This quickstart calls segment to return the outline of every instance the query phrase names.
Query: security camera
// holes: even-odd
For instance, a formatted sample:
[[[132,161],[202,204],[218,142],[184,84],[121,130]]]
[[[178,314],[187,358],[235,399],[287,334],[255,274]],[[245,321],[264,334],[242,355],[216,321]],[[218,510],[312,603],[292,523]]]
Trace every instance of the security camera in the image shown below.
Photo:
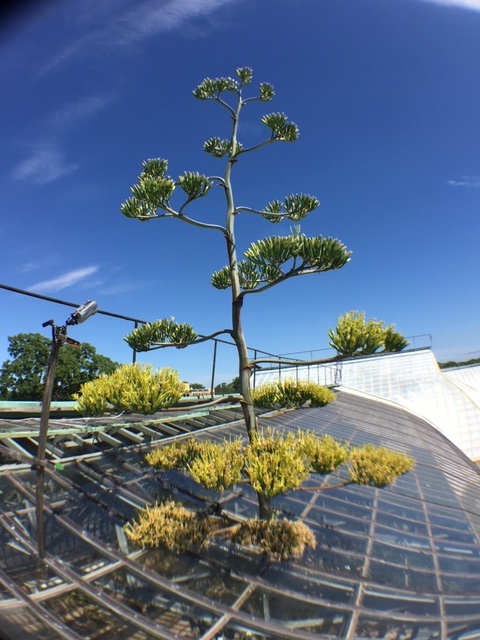
[[[98,307],[96,301],[90,300],[85,303],[77,308],[71,315],[66,324],[71,325],[81,324],[97,312]]]

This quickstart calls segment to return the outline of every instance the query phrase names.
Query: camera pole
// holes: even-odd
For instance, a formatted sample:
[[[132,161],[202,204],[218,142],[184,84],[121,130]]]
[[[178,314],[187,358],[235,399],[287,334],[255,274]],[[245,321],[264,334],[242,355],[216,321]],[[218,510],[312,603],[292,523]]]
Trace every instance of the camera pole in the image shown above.
[[[41,324],[43,327],[52,326],[52,342],[49,362],[47,371],[42,399],[42,405],[37,455],[32,469],[36,471],[36,520],[37,532],[38,554],[42,560],[45,556],[44,523],[43,515],[44,499],[44,475],[46,463],[45,457],[48,431],[49,418],[56,368],[60,347],[65,343],[78,346],[77,342],[67,338],[67,326],[82,323],[97,311],[97,305],[95,301],[89,301],[77,308],[63,326],[57,327],[52,319]]]

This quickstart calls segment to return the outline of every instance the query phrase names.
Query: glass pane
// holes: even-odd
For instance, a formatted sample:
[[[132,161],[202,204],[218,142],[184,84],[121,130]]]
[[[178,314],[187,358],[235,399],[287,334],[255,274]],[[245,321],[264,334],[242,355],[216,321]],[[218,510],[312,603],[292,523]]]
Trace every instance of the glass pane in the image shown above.
[[[336,530],[328,528],[312,527],[314,531],[318,546],[322,545],[330,549],[334,549],[355,552],[361,554],[366,553],[367,543],[367,539],[365,538],[355,536]]]
[[[223,628],[218,636],[214,636],[220,640],[279,640],[286,636],[281,636],[281,629],[273,635],[267,634],[266,632],[260,631],[254,629],[240,624],[230,623],[229,625]]]
[[[173,580],[176,584],[180,584],[187,589],[216,600],[226,605],[233,604],[244,591],[249,584],[245,581],[232,576],[229,570],[209,565],[194,556],[185,555],[174,555],[164,549],[153,549],[145,552],[137,561],[141,565]]]
[[[395,546],[388,545],[380,543],[374,543],[372,551],[372,558],[392,564],[421,569],[427,569],[434,570],[433,556],[424,552],[420,553]]]
[[[471,621],[473,622],[451,623],[447,625],[447,640],[478,640],[480,637],[480,623],[477,621]]]
[[[307,549],[303,557],[302,562],[308,566],[317,568],[320,570],[324,570],[330,573],[337,573],[341,575],[358,577],[362,572],[365,560],[365,556],[350,555],[339,553],[327,548],[322,548],[319,544],[315,550]]]
[[[340,515],[324,509],[312,507],[308,512],[307,520],[323,525],[341,530],[355,532],[353,533],[368,535],[371,527],[371,521],[366,519],[362,520],[348,516],[344,514]]]
[[[64,636],[57,632],[48,624],[34,613],[25,607],[15,608],[11,610],[2,610],[1,619],[1,632],[6,634],[7,638],[26,640],[63,640]]]
[[[432,526],[432,533],[435,539],[439,540],[448,541],[459,542],[463,544],[474,544],[477,542],[476,537],[473,533],[461,532],[450,529],[445,528],[436,526]]]
[[[355,595],[355,588],[350,585],[335,582],[318,576],[307,570],[302,571],[296,567],[285,565],[271,565],[262,576],[264,580],[279,588],[298,592],[302,594],[336,603],[348,604],[353,602]]]
[[[426,616],[438,615],[439,609],[437,598],[433,598],[423,597],[417,594],[398,593],[367,590],[364,595],[363,600],[363,607],[366,609],[371,609],[379,611],[396,612],[400,612],[408,614]]]
[[[361,616],[358,623],[356,631],[355,640],[359,638],[377,638],[387,640],[409,640],[415,638],[420,638],[423,640],[441,640],[440,631],[440,626],[437,624],[419,623],[371,618],[365,616]]]
[[[417,513],[413,512],[412,514],[413,518],[409,519],[396,517],[390,513],[385,513],[377,512],[377,523],[400,531],[417,534],[424,536],[428,536],[428,530],[427,526],[424,522],[424,518]]]
[[[441,580],[443,588],[446,593],[480,593],[480,575],[474,577],[441,575]]]
[[[387,585],[392,587],[395,586],[402,589],[410,589],[431,591],[436,589],[437,587],[435,574],[404,569],[395,566],[377,562],[371,562],[369,572],[369,577],[381,584]]]
[[[110,638],[126,638],[138,640],[154,640],[154,636],[142,631],[100,604],[92,600],[82,592],[77,589],[60,596],[48,600],[43,604],[51,613],[57,617],[74,632],[85,638],[95,638],[99,637]]]
[[[64,582],[59,577],[42,562],[37,558],[25,550],[20,544],[13,540],[3,528],[0,528],[0,550],[1,554],[0,567],[7,573],[9,578],[15,582],[22,590],[28,594],[33,594]],[[2,591],[2,597],[8,598],[12,597],[7,590]]]
[[[207,631],[217,618],[212,613],[203,609],[199,606],[182,599],[176,593],[165,591],[125,569],[121,568],[107,575],[94,580],[94,584],[102,589],[106,593],[122,603],[135,609],[140,608],[142,614],[157,623],[184,637],[198,637]]]
[[[445,609],[447,614],[462,616],[472,616],[477,615],[480,611],[480,598],[466,598],[468,597],[450,598],[446,597],[445,600]]]
[[[410,549],[416,549],[421,550],[430,549],[430,543],[429,539],[414,535],[407,532],[404,533],[389,529],[383,526],[377,525],[375,528],[375,536],[377,540],[383,541],[388,543],[406,547]]]
[[[317,604],[306,602],[281,595],[258,587],[243,605],[241,609],[253,615],[272,621],[280,623],[290,629],[301,629],[313,632],[329,634],[335,637],[341,637],[340,634],[344,628],[348,617],[346,613],[330,607],[324,607]]]
[[[459,573],[480,575],[480,559],[474,559],[466,557],[454,557],[438,556],[439,566],[442,571],[446,573]]]

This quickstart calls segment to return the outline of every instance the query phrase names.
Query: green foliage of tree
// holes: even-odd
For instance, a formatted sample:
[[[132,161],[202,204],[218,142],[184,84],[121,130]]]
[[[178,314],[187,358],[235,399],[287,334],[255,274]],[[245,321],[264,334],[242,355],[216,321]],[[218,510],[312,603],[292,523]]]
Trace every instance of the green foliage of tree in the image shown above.
[[[268,237],[251,243],[239,261],[235,229],[238,220],[248,215],[256,215],[272,223],[287,221],[299,222],[320,205],[316,197],[306,194],[292,194],[272,200],[263,206],[256,207],[239,205],[235,201],[232,178],[234,168],[247,154],[274,143],[296,141],[299,134],[297,125],[280,112],[265,113],[259,120],[266,130],[266,135],[249,148],[238,139],[241,112],[246,106],[255,102],[263,104],[273,99],[275,93],[273,86],[265,82],[260,83],[257,90],[247,97],[245,93],[252,82],[253,74],[249,66],[236,69],[236,77],[205,78],[192,93],[198,100],[213,102],[226,111],[231,123],[230,135],[225,139],[214,135],[203,144],[204,152],[224,161],[223,176],[209,176],[194,172],[185,172],[175,180],[167,174],[168,162],[164,159],[152,159],[144,161],[137,183],[131,187],[131,195],[121,206],[121,214],[143,222],[170,218],[222,236],[226,247],[227,265],[212,275],[212,285],[218,289],[231,289],[231,328],[200,338],[189,325],[178,325],[172,320],[162,320],[139,327],[125,338],[130,346],[142,351],[172,346],[179,347],[197,343],[224,333],[230,334],[238,351],[240,392],[243,397],[242,407],[248,434],[251,439],[257,429],[250,384],[250,373],[256,362],[249,358],[241,320],[245,296],[265,291],[294,277],[342,268],[350,260],[350,251],[337,239],[320,236],[308,237],[296,226],[289,235]],[[191,216],[192,204],[201,202],[212,190],[215,185],[220,186],[225,196],[224,222],[205,222],[201,216]]]
[[[80,414],[88,416],[103,415],[110,404],[117,411],[139,413],[145,415],[150,415],[162,409],[170,407],[180,399],[186,389],[186,384],[180,380],[178,372],[166,367],[153,371],[151,365],[126,364],[120,366],[116,371],[109,375],[105,375],[82,386],[78,394],[73,395],[76,401],[75,408]]]
[[[399,476],[409,471],[413,466],[414,462],[412,458],[403,453],[390,450],[383,447],[375,447],[370,444],[353,449],[348,458],[349,473],[351,481],[360,485],[370,485],[378,487],[383,487],[393,482]]]
[[[253,401],[254,405],[261,408],[298,408],[306,405],[314,407],[321,407],[335,400],[335,396],[334,392],[326,387],[312,382],[287,378],[276,382],[264,384],[254,389],[252,393]]]
[[[221,534],[229,536],[234,543],[245,545],[254,545],[273,558],[283,560],[302,555],[306,545],[315,548],[315,536],[305,524],[278,517],[272,502],[275,497],[301,488],[306,479],[313,473],[322,476],[336,472],[344,465],[348,479],[340,481],[337,487],[351,484],[368,485],[380,488],[394,483],[397,478],[411,470],[415,461],[406,454],[370,444],[354,447],[336,440],[328,434],[319,437],[307,431],[280,433],[268,428],[255,434],[249,444],[243,445],[240,440],[226,441],[222,444],[211,441],[198,441],[191,437],[151,451],[146,457],[147,463],[160,470],[183,470],[205,489],[223,492],[245,481],[257,492],[259,518],[248,519],[238,524],[232,524],[233,516],[217,508],[216,518],[205,523],[201,531],[206,538]],[[140,546],[155,546],[162,544],[175,551],[186,550],[193,544],[199,543],[199,522],[204,522],[208,509],[202,516],[170,502],[140,513],[138,520],[127,525],[127,535]],[[329,489],[331,485],[324,484],[315,487],[309,486],[309,490],[319,491]]]
[[[210,543],[210,535],[219,525],[218,520],[213,517],[199,518],[196,513],[173,501],[168,501],[162,504],[146,508],[135,523],[128,523],[125,528],[126,535],[130,540],[143,548],[164,545],[171,551],[177,553],[188,550],[191,546],[207,547]]]
[[[190,464],[200,455],[201,451],[206,444],[191,437],[185,440],[174,442],[167,446],[154,449],[146,455],[146,460],[148,464],[158,469],[164,470],[181,469],[187,469]]]
[[[51,348],[51,340],[38,333],[22,333],[8,338],[9,344],[8,351],[10,358],[4,362],[0,370],[0,399],[15,401],[41,401]],[[87,343],[81,343],[77,349],[68,345],[63,345],[59,351],[52,397],[54,401],[67,401],[72,399],[73,394],[77,393],[83,384],[103,374],[110,374],[117,368],[118,364],[105,356],[98,354],[93,346]]]
[[[215,393],[218,395],[225,395],[237,393],[237,394],[241,392],[240,387],[240,377],[236,377],[229,383],[223,382],[215,386]]]
[[[259,548],[272,559],[280,561],[286,561],[292,558],[301,558],[306,547],[316,549],[316,539],[310,528],[302,522],[296,522],[285,519],[264,520],[253,518],[235,526],[231,533],[231,538],[234,543],[245,546],[253,546]]]
[[[257,493],[264,500],[260,504],[260,517],[270,519],[272,514],[269,506],[272,498],[301,486],[310,473],[310,462],[301,444],[301,434],[295,436],[292,432],[283,435],[268,428],[264,433],[256,434],[245,452],[245,470],[250,483]]]
[[[480,363],[480,358],[473,358],[475,359],[470,359],[466,361],[462,361],[458,362],[454,361],[449,361],[442,363],[439,362],[438,364],[441,369],[446,368],[460,367],[467,366],[475,365]]]
[[[327,434],[320,438],[313,435],[312,433],[304,432],[299,440],[299,448],[306,456],[314,472],[324,475],[332,473],[348,460],[349,456],[349,447],[344,443],[340,443],[331,436]]]
[[[206,488],[210,490],[222,492],[241,481],[242,471],[245,463],[242,448],[242,443],[238,440],[222,444],[211,443],[207,446],[201,447],[198,454],[188,467],[189,472],[193,479]]]
[[[336,330],[328,329],[329,345],[334,348],[341,357],[349,357],[361,355],[370,355],[376,352],[382,347],[385,352],[399,352],[408,345],[408,341],[399,333],[395,331],[392,325],[385,326],[383,321],[372,319],[366,320],[364,312],[351,311],[342,315],[338,318]]]
[[[384,334],[384,348],[385,352],[398,352],[404,349],[409,344],[403,335],[395,331],[392,325],[386,327]]]

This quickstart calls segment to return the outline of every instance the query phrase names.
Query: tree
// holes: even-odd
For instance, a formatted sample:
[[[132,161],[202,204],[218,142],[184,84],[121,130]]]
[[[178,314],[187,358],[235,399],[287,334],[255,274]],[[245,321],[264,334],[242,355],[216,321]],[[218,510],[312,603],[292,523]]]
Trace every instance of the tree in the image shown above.
[[[50,355],[51,341],[46,337],[38,333],[24,333],[8,338],[9,343],[8,352],[11,358],[5,361],[0,371],[0,399],[5,400],[23,400],[40,401],[42,397],[44,382]],[[71,400],[73,394],[78,392],[82,384],[97,377],[103,373],[112,373],[118,365],[109,358],[98,354],[93,346],[87,343],[81,343],[78,348],[65,345],[60,349],[57,366],[52,400]]]
[[[203,145],[204,150],[215,158],[224,159],[225,165],[223,176],[209,176],[187,171],[176,180],[167,175],[168,163],[164,158],[144,161],[138,181],[131,189],[131,196],[121,205],[121,214],[143,222],[171,218],[221,236],[226,243],[227,265],[212,275],[211,284],[218,289],[231,289],[231,328],[218,331],[206,337],[199,337],[190,325],[175,323],[174,318],[159,320],[137,328],[125,338],[129,345],[139,351],[143,351],[172,346],[180,348],[223,334],[229,334],[237,347],[242,405],[247,431],[251,442],[257,432],[250,382],[251,371],[258,361],[249,359],[247,345],[242,326],[242,309],[245,297],[265,291],[293,277],[343,268],[351,254],[339,240],[323,236],[309,237],[301,233],[298,225],[286,236],[271,236],[251,244],[243,254],[243,260],[239,260],[234,227],[240,214],[258,215],[272,223],[279,223],[284,220],[299,222],[318,207],[319,203],[316,197],[304,194],[287,195],[283,200],[275,199],[260,208],[236,205],[232,183],[232,175],[235,165],[247,154],[274,143],[296,141],[299,135],[298,127],[282,113],[268,113],[260,119],[268,131],[266,137],[250,147],[244,147],[238,138],[241,110],[252,102],[268,103],[274,96],[274,88],[270,83],[260,82],[256,96],[244,97],[244,90],[252,81],[252,71],[248,66],[236,70],[236,78],[224,77],[203,80],[193,92],[196,99],[214,102],[227,112],[231,121],[230,138],[211,137]],[[209,193],[213,185],[220,185],[225,195],[225,222],[208,223],[191,216],[189,207]],[[177,205],[173,204],[174,196],[179,198]]]
[[[462,361],[458,362],[454,361],[449,361],[442,363],[438,363],[440,369],[457,367],[461,367],[475,365],[480,363],[480,358],[473,358],[475,359],[470,359],[466,361]]]
[[[222,501],[208,505],[202,515],[171,501],[149,508],[139,514],[139,518],[126,526],[126,533],[131,540],[144,547],[164,545],[174,552],[186,551],[192,545],[207,546],[214,535],[228,535],[234,543],[259,546],[268,556],[285,561],[293,556],[302,556],[305,546],[315,547],[316,542],[313,533],[304,523],[278,517],[272,502],[277,496],[300,489],[307,478],[313,474],[320,476],[329,475],[344,467],[344,472],[336,485],[323,483],[319,486],[308,486],[308,490],[323,491],[352,484],[383,487],[394,483],[397,478],[411,470],[415,461],[404,453],[367,444],[355,448],[339,442],[326,433],[321,438],[310,432],[300,430],[283,434],[267,429],[254,435],[247,447],[239,440],[228,440],[221,444],[211,441],[201,441],[190,438],[152,450],[146,457],[147,462],[161,471],[182,470],[190,475],[194,481],[210,491],[221,492]],[[234,516],[223,512],[223,505],[238,494],[234,491],[227,493],[241,483],[251,484],[259,499],[259,517],[237,521]]]
[[[215,393],[218,395],[226,395],[236,393],[240,393],[240,381],[239,377],[235,377],[230,383],[223,382],[215,386]]]
[[[112,407],[118,412],[133,412],[145,415],[150,415],[173,405],[180,399],[189,386],[180,380],[178,372],[168,367],[153,371],[151,365],[142,365],[135,363],[121,365],[111,374],[101,376],[82,385],[79,394],[74,394],[73,398],[76,402],[75,409],[84,416],[102,416]]]
[[[373,319],[366,320],[364,312],[352,311],[344,314],[338,318],[337,327],[328,331],[329,345],[334,348],[341,357],[349,357],[363,355],[371,355],[383,346],[385,352],[399,352],[408,345],[408,341],[399,333],[395,331],[392,325],[385,326],[384,322]]]
[[[205,386],[201,383],[188,383],[189,389],[192,390],[205,390]]]

